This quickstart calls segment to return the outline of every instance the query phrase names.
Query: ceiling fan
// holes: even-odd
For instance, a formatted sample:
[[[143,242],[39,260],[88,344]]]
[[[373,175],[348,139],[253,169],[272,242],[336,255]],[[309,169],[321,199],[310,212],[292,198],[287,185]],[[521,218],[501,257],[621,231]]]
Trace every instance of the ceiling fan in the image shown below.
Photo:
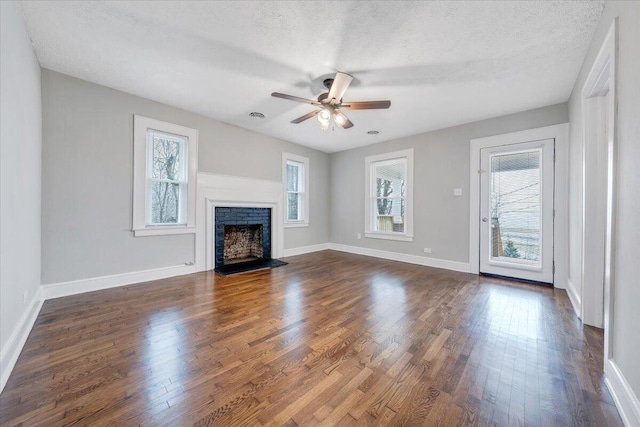
[[[380,101],[343,102],[342,98],[354,78],[350,75],[342,72],[337,72],[334,78],[329,78],[324,80],[324,85],[329,91],[318,96],[317,100],[312,100],[290,95],[274,92],[271,95],[275,97],[318,106],[319,108],[313,111],[291,121],[294,125],[302,122],[317,115],[320,125],[323,130],[327,129],[332,118],[337,125],[345,129],[355,126],[342,111],[342,109],[358,110],[369,109],[388,109],[392,103],[388,100]]]

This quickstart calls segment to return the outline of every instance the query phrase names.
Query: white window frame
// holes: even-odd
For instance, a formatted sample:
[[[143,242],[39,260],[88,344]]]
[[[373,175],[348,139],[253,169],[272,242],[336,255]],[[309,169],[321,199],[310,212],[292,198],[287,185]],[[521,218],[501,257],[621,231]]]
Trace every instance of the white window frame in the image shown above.
[[[414,237],[413,234],[413,183],[414,149],[403,150],[365,157],[365,237],[370,238],[412,242]],[[375,211],[374,204],[377,200],[375,167],[377,163],[390,161],[399,159],[406,159],[406,175],[405,204],[405,228],[404,232],[386,232],[376,231],[374,226],[375,222]]]
[[[135,237],[180,234],[192,234],[196,233],[195,220],[196,216],[195,207],[196,202],[198,149],[198,131],[193,129],[137,115],[134,115],[134,151],[133,192],[133,231]],[[187,190],[181,192],[180,216],[182,220],[180,224],[150,224],[150,183],[149,172],[152,165],[152,140],[148,136],[149,130],[177,136],[186,140],[183,151],[186,162],[186,168],[181,179],[181,186]]]
[[[302,227],[309,227],[309,158],[290,153],[283,152],[282,163],[282,170],[283,192],[285,213],[284,218],[284,224],[285,228]],[[302,165],[302,190],[297,192],[302,195],[301,201],[302,207],[301,212],[303,217],[299,220],[288,220],[288,201],[287,178],[287,163],[289,161],[297,163]]]

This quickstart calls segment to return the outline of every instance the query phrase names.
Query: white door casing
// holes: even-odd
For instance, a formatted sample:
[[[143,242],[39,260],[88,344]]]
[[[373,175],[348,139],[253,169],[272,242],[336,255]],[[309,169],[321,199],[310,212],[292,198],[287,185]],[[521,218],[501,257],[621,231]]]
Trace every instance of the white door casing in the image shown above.
[[[617,53],[617,17],[612,23],[590,70],[581,92],[582,134],[583,153],[582,164],[582,246],[576,249],[581,252],[581,273],[579,290],[582,304],[578,307],[578,314],[585,324],[604,328],[605,374],[610,375],[615,371],[613,367],[613,344],[615,277],[615,218],[616,196],[615,191],[617,179],[616,162],[616,140],[617,136],[616,117],[617,94],[616,81]]]

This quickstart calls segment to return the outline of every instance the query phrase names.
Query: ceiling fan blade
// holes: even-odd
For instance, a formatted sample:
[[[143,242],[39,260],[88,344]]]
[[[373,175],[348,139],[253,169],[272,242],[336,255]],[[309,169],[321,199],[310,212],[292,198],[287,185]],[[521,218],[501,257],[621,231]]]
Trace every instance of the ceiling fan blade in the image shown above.
[[[383,101],[374,101],[352,102],[347,103],[341,105],[341,108],[347,108],[352,110],[375,109],[388,109],[392,103],[388,100]]]
[[[284,99],[291,100],[297,102],[306,103],[314,105],[321,105],[318,101],[312,100],[307,99],[290,95],[280,93],[276,92],[272,92],[271,96]]]
[[[335,110],[336,117],[341,116],[344,120],[345,121],[341,124],[340,125],[338,120],[334,118],[334,121],[340,126],[344,129],[348,129],[354,126],[354,125],[343,112],[338,109]]]
[[[292,124],[297,124],[302,122],[308,119],[313,117],[318,114],[321,110],[322,109],[318,109],[304,115],[298,118],[291,121]]]
[[[348,129],[354,126],[354,124],[347,118],[345,122],[342,126],[344,129]]]
[[[331,85],[328,97],[329,100],[335,99],[338,104],[354,78],[350,75],[342,72],[337,72],[333,82]]]

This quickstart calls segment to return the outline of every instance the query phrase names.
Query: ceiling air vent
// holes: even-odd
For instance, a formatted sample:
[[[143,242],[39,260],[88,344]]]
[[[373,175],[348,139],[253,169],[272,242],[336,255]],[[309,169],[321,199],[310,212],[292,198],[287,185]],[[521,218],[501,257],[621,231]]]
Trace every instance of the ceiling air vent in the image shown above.
[[[264,119],[265,117],[266,116],[262,113],[258,112],[252,112],[248,115],[253,118]]]
[[[380,132],[376,130],[371,130],[367,132],[367,134],[372,135],[378,135]]]

